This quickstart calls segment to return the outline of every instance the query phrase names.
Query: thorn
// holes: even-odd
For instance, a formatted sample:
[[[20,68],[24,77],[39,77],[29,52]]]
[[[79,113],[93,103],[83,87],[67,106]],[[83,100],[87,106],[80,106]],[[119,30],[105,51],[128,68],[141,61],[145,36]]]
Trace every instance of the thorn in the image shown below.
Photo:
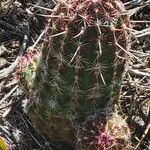
[[[114,43],[127,54],[128,54],[128,55],[133,57],[143,64],[143,62],[137,57],[128,51],[124,49],[121,45],[116,42]]]
[[[134,57],[136,59],[143,64],[143,62],[137,57],[128,51],[123,48],[120,44],[118,44],[115,33],[113,30],[113,34],[116,47],[117,46],[127,54],[130,56]]]
[[[85,28],[83,27],[81,27],[81,31],[75,36],[72,38],[77,38],[78,36],[83,35],[84,31],[85,33]]]
[[[34,49],[38,43],[42,38],[45,33],[47,32],[48,28],[48,26],[45,27],[45,28],[39,36],[38,38],[32,47],[32,49]]]
[[[106,83],[103,76],[101,72],[100,73],[100,74],[103,84],[106,85]]]
[[[97,29],[98,27],[99,35],[103,34],[101,33],[100,24],[101,26],[100,20],[97,19],[96,23]]]
[[[50,36],[50,38],[59,36],[67,33],[67,30],[64,31],[60,33],[55,34]]]
[[[69,63],[70,65],[76,56],[81,47],[81,45],[79,45],[77,49]]]
[[[101,42],[100,39],[98,39],[98,43],[99,51],[100,57],[102,54]]]

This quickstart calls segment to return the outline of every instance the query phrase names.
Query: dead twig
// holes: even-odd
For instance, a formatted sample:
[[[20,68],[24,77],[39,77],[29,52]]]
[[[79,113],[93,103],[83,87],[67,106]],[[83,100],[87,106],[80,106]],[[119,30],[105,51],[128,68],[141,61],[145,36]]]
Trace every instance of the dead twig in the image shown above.
[[[13,105],[14,104],[18,103],[19,101],[20,100],[17,101],[12,103],[12,102],[6,105],[7,106],[0,107],[0,110],[2,110]],[[2,114],[2,116],[3,116],[3,115]]]
[[[4,96],[5,97],[0,100],[0,105],[8,98],[9,98],[18,87],[18,85],[15,86],[15,87],[11,89],[9,93]]]
[[[27,35],[24,35],[24,39],[21,47],[20,50],[19,54],[15,61],[7,68],[2,70],[1,72],[0,70],[0,79],[2,79],[6,77],[11,73],[12,73],[18,64],[21,59],[24,52],[26,50],[28,38]]]
[[[150,121],[146,128],[143,135],[142,136],[140,140],[136,146],[134,150],[137,150],[146,136],[148,133],[150,129]]]
[[[145,28],[147,29],[144,29],[140,31],[133,32],[133,35],[137,38],[139,38],[150,35],[150,28]]]
[[[140,76],[145,76],[150,77],[150,74],[145,72],[142,72],[136,69],[131,69],[130,67],[128,71],[131,75],[132,74]]]
[[[141,6],[131,9],[128,10],[128,15],[131,17],[132,16],[145,7],[150,5],[148,2],[147,4],[146,4],[142,6]]]

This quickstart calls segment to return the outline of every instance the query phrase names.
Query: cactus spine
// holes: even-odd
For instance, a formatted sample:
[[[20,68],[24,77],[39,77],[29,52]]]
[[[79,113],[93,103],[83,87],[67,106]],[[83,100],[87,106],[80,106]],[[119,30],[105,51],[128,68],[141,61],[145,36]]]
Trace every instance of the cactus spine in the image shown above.
[[[128,47],[129,47],[129,34],[127,29],[129,26],[129,20],[126,12],[122,4],[119,0],[69,0],[65,1],[59,1],[57,2],[53,12],[50,16],[48,23],[47,42],[45,42],[42,51],[41,62],[38,67],[34,84],[33,91],[35,98],[31,99],[36,101],[29,109],[28,113],[31,119],[39,130],[53,139],[63,141],[74,141],[74,130],[72,124],[74,120],[84,121],[87,116],[97,110],[97,109],[106,107],[109,103],[117,100],[119,95],[121,82],[125,67]]]

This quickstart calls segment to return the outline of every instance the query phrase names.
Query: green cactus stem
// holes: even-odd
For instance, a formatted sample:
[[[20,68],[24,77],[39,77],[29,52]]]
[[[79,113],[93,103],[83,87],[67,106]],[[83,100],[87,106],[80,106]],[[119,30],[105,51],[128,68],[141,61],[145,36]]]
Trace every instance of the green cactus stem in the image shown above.
[[[129,20],[125,8],[119,0],[68,0],[66,1],[59,1],[57,2],[53,12],[49,17],[48,24],[48,30],[46,34],[46,41],[44,44],[42,51],[41,62],[38,67],[36,74],[36,78],[34,82],[34,86],[32,90],[33,96],[32,98],[33,104],[29,109],[28,115],[36,126],[41,132],[55,140],[66,141],[74,141],[74,130],[72,124],[74,120],[84,121],[87,116],[98,109],[104,107],[117,101],[120,91],[120,87],[126,64],[127,56],[128,52],[130,35],[128,31],[129,25]]]

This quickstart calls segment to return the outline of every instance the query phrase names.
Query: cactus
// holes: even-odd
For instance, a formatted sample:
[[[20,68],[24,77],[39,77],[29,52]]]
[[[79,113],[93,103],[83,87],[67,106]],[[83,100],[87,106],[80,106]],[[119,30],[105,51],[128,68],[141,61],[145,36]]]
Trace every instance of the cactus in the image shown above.
[[[130,150],[131,148],[130,143],[131,145],[131,137],[130,130],[124,118],[116,112],[111,112],[107,109],[103,109],[101,110],[100,110],[93,115],[88,116],[88,117],[80,126],[77,132],[77,142],[76,149],[79,150],[119,150],[126,149]]]
[[[49,15],[48,26],[45,42],[42,49],[41,61],[37,69],[36,76],[32,90],[32,106],[30,103],[28,114],[34,125],[38,128],[40,132],[50,137],[51,139],[69,142],[74,141],[74,128],[73,124],[75,120],[83,123],[89,114],[93,113],[98,109],[107,107],[108,105],[112,105],[117,102],[119,95],[121,83],[126,64],[129,45],[130,34],[128,30],[130,23],[125,8],[119,0],[68,0],[66,1],[57,1],[51,15]]]
[[[40,56],[39,52],[34,52],[30,51],[32,52],[26,52],[22,57],[18,65],[14,74],[14,76],[18,81],[19,79],[19,82],[23,91],[26,93],[30,93],[28,92],[32,89],[34,82],[34,81],[36,74],[36,70],[40,59],[39,55]]]

